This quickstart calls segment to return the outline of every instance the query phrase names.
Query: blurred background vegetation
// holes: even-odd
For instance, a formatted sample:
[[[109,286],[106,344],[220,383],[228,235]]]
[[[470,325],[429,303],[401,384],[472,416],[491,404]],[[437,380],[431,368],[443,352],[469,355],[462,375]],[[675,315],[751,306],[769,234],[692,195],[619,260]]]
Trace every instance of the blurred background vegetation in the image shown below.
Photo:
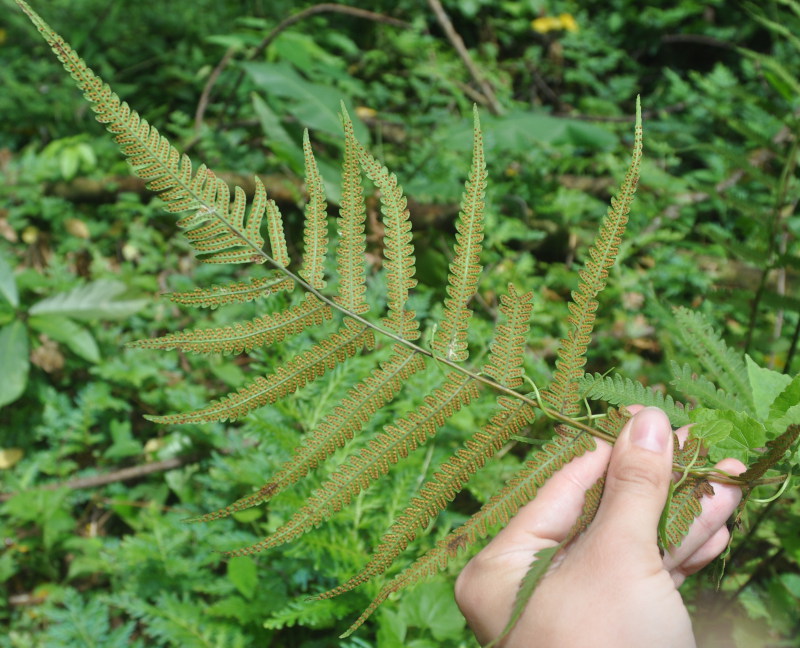
[[[677,343],[669,306],[684,305],[704,311],[731,344],[766,366],[796,374],[798,330],[798,137],[800,133],[800,6],[793,0],[633,2],[629,0],[443,0],[466,56],[436,18],[437,2],[398,0],[354,4],[356,12],[286,0],[127,2],[117,0],[38,0],[31,4],[117,92],[189,154],[232,178],[258,172],[284,211],[295,242],[301,225],[301,131],[309,127],[333,204],[338,194],[339,100],[358,118],[358,135],[396,172],[412,203],[419,284],[414,307],[436,320],[445,282],[455,211],[469,163],[471,105],[481,107],[490,173],[484,277],[475,307],[485,321],[471,333],[478,353],[487,343],[500,292],[509,281],[537,294],[526,371],[538,383],[546,383],[579,263],[629,159],[636,94],[644,106],[646,159],[626,241],[603,302],[588,370],[620,373],[669,390],[667,364],[691,360]],[[373,584],[332,601],[304,601],[355,573],[400,506],[452,447],[481,421],[481,407],[460,413],[443,431],[441,443],[393,472],[391,486],[376,489],[297,543],[260,555],[224,561],[217,551],[251,543],[277,527],[320,480],[315,478],[268,505],[209,525],[184,525],[182,518],[222,506],[260,486],[347,385],[341,373],[237,424],[157,427],[141,417],[198,407],[292,352],[304,338],[234,359],[126,350],[124,342],[189,326],[244,318],[246,306],[201,315],[176,309],[157,294],[229,280],[241,270],[197,265],[169,217],[132,177],[114,145],[21,11],[5,0],[0,21],[0,335],[0,584],[0,646],[451,647],[475,645],[452,599],[452,570],[385,605],[353,638],[335,639],[377,591]],[[706,646],[795,646],[800,632],[800,503],[793,491],[739,519],[724,575],[707,570],[683,587]],[[525,455],[518,445],[480,473],[420,545],[428,546],[473,510]],[[379,274],[380,242],[372,236],[367,259]],[[382,411],[380,425],[409,407],[402,401]],[[430,387],[417,380],[407,400],[423,396]]]

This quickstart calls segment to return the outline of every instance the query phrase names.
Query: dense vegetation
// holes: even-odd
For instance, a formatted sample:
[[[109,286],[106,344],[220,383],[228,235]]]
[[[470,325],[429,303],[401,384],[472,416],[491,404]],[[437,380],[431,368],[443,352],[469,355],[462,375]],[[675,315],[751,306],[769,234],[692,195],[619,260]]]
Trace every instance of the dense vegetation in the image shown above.
[[[688,305],[709,316],[730,342],[763,364],[792,374],[800,305],[796,295],[798,78],[800,16],[796,5],[781,1],[758,9],[688,1],[662,9],[625,3],[452,3],[445,7],[471,53],[478,74],[470,73],[434,16],[413,3],[372,5],[381,17],[318,12],[284,28],[262,48],[258,45],[282,19],[302,9],[292,3],[176,3],[167,15],[141,4],[84,1],[40,3],[42,13],[117,90],[193,155],[233,175],[257,171],[289,217],[287,229],[300,232],[301,129],[308,126],[327,160],[320,169],[331,180],[340,151],[339,98],[360,118],[359,136],[397,172],[413,202],[419,285],[414,308],[424,313],[442,298],[453,213],[468,166],[471,105],[481,105],[490,175],[485,261],[488,268],[476,306],[487,323],[472,336],[484,340],[497,311],[497,293],[510,281],[535,292],[534,326],[526,372],[536,381],[546,380],[581,256],[627,163],[634,98],[640,92],[646,112],[647,155],[628,240],[603,305],[590,371],[611,369],[667,389],[669,361],[688,361],[667,306]],[[0,331],[2,471],[5,496],[0,580],[8,584],[1,610],[10,630],[0,645],[326,646],[375,592],[368,587],[338,599],[307,603],[304,598],[354,574],[408,493],[441,462],[445,448],[431,448],[395,473],[391,490],[371,492],[298,545],[224,562],[214,550],[250,544],[287,519],[305,494],[300,491],[213,525],[186,527],[181,518],[222,506],[259,485],[343,388],[340,379],[307,388],[301,397],[255,413],[241,424],[156,427],[140,415],[193,409],[294,349],[303,339],[249,354],[243,363],[122,349],[123,342],[187,326],[196,316],[155,298],[156,293],[231,279],[232,270],[196,265],[172,221],[128,174],[124,163],[20,13],[10,9],[0,35],[3,131],[0,135]],[[742,646],[787,645],[798,630],[798,503],[790,485],[785,495],[743,519],[719,587],[702,574],[685,587],[686,595],[721,642],[731,633]],[[381,609],[368,626],[341,646],[471,646],[445,577]],[[461,521],[525,454],[521,443],[476,478],[426,543]],[[466,411],[449,426],[453,444],[475,425]],[[242,313],[215,310],[207,321],[226,322]],[[367,255],[378,269],[376,239]]]

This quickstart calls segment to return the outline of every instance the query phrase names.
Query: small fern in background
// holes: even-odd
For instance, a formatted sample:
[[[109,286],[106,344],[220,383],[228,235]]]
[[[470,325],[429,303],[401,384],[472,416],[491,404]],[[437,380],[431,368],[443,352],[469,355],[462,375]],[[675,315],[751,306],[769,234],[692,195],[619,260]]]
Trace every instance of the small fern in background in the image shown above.
[[[612,407],[603,415],[593,415],[583,407],[586,396],[618,407],[636,402],[661,406],[675,425],[695,422],[691,440],[675,452],[675,467],[685,475],[670,497],[661,536],[662,545],[679,544],[699,511],[699,498],[710,491],[710,477],[749,487],[783,480],[769,471],[792,472],[800,419],[800,380],[765,369],[731,351],[700,314],[680,309],[674,316],[699,366],[673,365],[673,385],[687,398],[684,404],[621,376],[589,376],[583,373],[601,293],[617,256],[638,182],[642,152],[642,121],[638,102],[633,150],[628,171],[596,235],[569,306],[568,332],[560,345],[551,383],[537,386],[525,381],[523,362],[535,296],[510,285],[500,300],[500,312],[488,356],[470,360],[468,336],[472,315],[470,305],[479,285],[485,189],[488,182],[479,115],[474,111],[472,159],[460,206],[441,320],[422,323],[410,306],[416,271],[408,202],[396,177],[359,143],[344,105],[341,110],[344,139],[340,208],[336,223],[336,282],[325,273],[329,249],[326,195],[307,131],[303,141],[307,195],[302,261],[290,259],[281,212],[258,180],[250,203],[241,187],[231,188],[204,165],[197,167],[115,94],[23,0],[15,0],[39,30],[115,139],[134,170],[164,202],[167,211],[181,215],[178,223],[198,257],[206,263],[255,265],[250,279],[168,295],[169,300],[188,307],[207,308],[267,300],[277,292],[301,292],[286,308],[227,326],[183,331],[131,344],[136,348],[233,355],[308,333],[318,335],[312,345],[236,390],[193,411],[147,417],[164,425],[239,420],[258,408],[285,398],[340,366],[347,372],[355,356],[373,355],[371,371],[349,376],[349,391],[298,444],[292,457],[257,490],[226,507],[193,519],[208,523],[266,502],[299,482],[359,434],[369,434],[371,420],[385,405],[408,396],[403,388],[413,375],[427,373],[436,386],[417,407],[369,438],[360,449],[345,456],[323,484],[271,536],[251,545],[226,552],[236,558],[294,541],[352,503],[368,487],[390,483],[387,473],[410,453],[433,440],[449,419],[487,393],[494,395],[494,408],[481,427],[444,461],[396,517],[359,574],[316,598],[329,599],[386,573],[476,473],[538,416],[553,419],[556,433],[528,456],[516,474],[496,489],[480,510],[388,581],[347,633],[354,631],[388,596],[445,568],[450,560],[511,518],[562,465],[595,447],[595,437],[613,442],[626,414]],[[386,310],[380,313],[367,299],[365,178],[378,191],[381,207]],[[704,443],[712,459],[733,454],[752,466],[740,479],[714,473],[700,450]],[[157,617],[174,633],[182,602],[172,598],[160,609],[130,607],[131,615]],[[603,486],[598,482],[573,533],[577,534],[590,523]],[[526,576],[511,622],[522,612],[540,573]],[[207,637],[212,644],[225,643],[223,635]]]

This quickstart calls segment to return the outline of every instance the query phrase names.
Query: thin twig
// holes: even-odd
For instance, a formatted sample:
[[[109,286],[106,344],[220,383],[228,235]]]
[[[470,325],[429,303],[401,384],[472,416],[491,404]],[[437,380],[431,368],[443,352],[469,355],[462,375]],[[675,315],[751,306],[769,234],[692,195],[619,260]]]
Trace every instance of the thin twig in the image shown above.
[[[209,76],[201,94],[195,114],[195,123],[194,127],[196,132],[199,132],[202,124],[205,112],[209,102],[212,89],[221,73],[228,64],[236,51],[236,47],[230,47]]]
[[[486,99],[490,112],[495,115],[501,115],[504,111],[496,97],[492,88],[474,62],[462,39],[453,26],[440,1],[436,0],[428,0],[428,3],[449,40],[467,68],[470,74],[478,85]]]

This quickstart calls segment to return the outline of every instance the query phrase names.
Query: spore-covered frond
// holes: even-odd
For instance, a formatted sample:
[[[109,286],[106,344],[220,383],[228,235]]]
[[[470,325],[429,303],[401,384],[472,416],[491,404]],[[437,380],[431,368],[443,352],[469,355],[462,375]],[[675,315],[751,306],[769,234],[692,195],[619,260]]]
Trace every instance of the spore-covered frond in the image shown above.
[[[597,296],[605,287],[609,270],[614,264],[621,239],[627,224],[629,211],[636,191],[642,154],[642,128],[640,103],[637,97],[635,137],[631,161],[626,176],[603,221],[593,244],[588,251],[584,269],[580,270],[578,290],[572,292],[572,300],[569,305],[570,317],[570,329],[566,338],[562,339],[551,385],[541,396],[552,409],[567,415],[578,415],[581,396],[579,382],[584,373],[585,357],[595,320],[595,312],[598,306]]]
[[[452,362],[463,362],[468,358],[467,341],[467,329],[472,312],[467,306],[477,289],[478,280],[482,267],[480,263],[483,235],[484,196],[487,182],[487,175],[478,112],[475,106],[474,113],[472,165],[462,198],[456,226],[456,241],[446,289],[448,297],[444,300],[444,316],[438,327],[433,343],[433,350],[439,355]]]
[[[245,303],[264,298],[276,292],[290,290],[294,287],[294,283],[279,272],[274,270],[268,276],[219,286],[215,285],[210,288],[199,288],[186,292],[166,293],[165,297],[174,303],[192,307],[213,309],[233,303]]]
[[[176,349],[191,353],[219,353],[227,355],[243,353],[256,347],[270,345],[297,334],[311,326],[317,326],[333,316],[330,307],[317,299],[314,295],[308,293],[300,304],[273,314],[262,316],[243,323],[235,323],[229,326],[181,331],[160,337],[135,341],[127,345],[135,348],[148,349]]]
[[[740,402],[746,405],[749,411],[753,411],[752,393],[749,383],[748,373],[743,357],[728,347],[719,333],[715,331],[710,321],[699,312],[680,307],[674,310],[674,314],[680,335],[687,347],[686,351],[694,354],[705,370],[714,378],[716,383],[723,391],[739,398]]]
[[[305,209],[304,244],[303,264],[298,274],[314,288],[319,290],[324,288],[326,284],[324,277],[324,267],[327,250],[327,218],[325,197],[322,179],[319,173],[310,143],[307,128],[304,132],[303,149],[305,158],[306,178],[306,187],[308,198]]]
[[[743,409],[742,402],[738,397],[719,388],[704,376],[695,373],[688,364],[681,365],[673,361],[669,364],[674,378],[669,382],[683,393],[705,406],[722,409],[733,409],[738,411]]]
[[[410,289],[416,285],[414,252],[407,200],[394,175],[359,144],[354,140],[356,151],[361,167],[366,175],[380,191],[381,210],[383,214],[384,230],[384,265],[386,272],[386,292],[388,312],[385,324],[398,335],[407,340],[413,340],[419,338],[418,323],[414,317],[414,312],[406,309]]]
[[[424,403],[395,424],[386,426],[383,432],[371,440],[366,447],[350,458],[308,499],[303,507],[283,526],[267,538],[251,546],[228,552],[232,556],[247,555],[283,544],[292,540],[321,523],[350,502],[359,492],[366,489],[377,479],[388,472],[391,466],[429,440],[444,423],[451,416],[478,395],[476,381],[453,371],[443,385],[426,398]]]
[[[366,268],[365,253],[366,249],[365,230],[366,207],[363,192],[361,171],[352,121],[342,105],[345,144],[342,168],[342,195],[340,203],[340,216],[337,222],[339,233],[337,256],[337,266],[339,277],[338,294],[335,298],[336,302],[356,314],[362,314],[368,311],[369,307],[365,300],[366,288],[365,284]]]
[[[674,491],[667,511],[665,527],[665,540],[669,543],[664,549],[680,546],[683,539],[688,533],[691,525],[694,520],[702,511],[700,499],[705,495],[713,495],[713,488],[709,481],[701,478],[689,477]]]
[[[618,436],[622,428],[630,418],[630,414],[625,409],[609,408],[604,416],[593,419],[592,424],[595,428],[611,437]],[[569,428],[571,434],[574,434],[573,428]]]
[[[237,501],[226,507],[191,520],[193,522],[205,522],[226,517],[235,512],[255,506],[270,499],[302,478],[353,437],[379,409],[392,400],[411,376],[426,367],[422,356],[399,344],[394,346],[392,355],[377,368],[361,383],[352,388],[340,404],[331,410],[319,425],[305,437],[301,445],[296,448],[294,456],[283,465],[273,477],[256,492]]]
[[[791,423],[783,433],[774,439],[767,442],[766,449],[752,466],[744,473],[740,477],[747,482],[751,482],[761,478],[766,472],[784,458],[788,450],[790,449],[800,436],[800,425]]]
[[[580,381],[581,392],[588,398],[600,400],[619,406],[638,404],[658,407],[666,413],[673,425],[680,426],[689,424],[688,410],[670,396],[650,387],[646,387],[640,383],[616,374],[612,376],[605,376],[595,373],[594,375],[586,374]]]
[[[159,132],[125,103],[97,76],[62,38],[23,1],[17,3],[30,18],[92,106],[96,119],[115,135],[115,140],[138,176],[147,181],[148,188],[159,193],[169,212],[176,213],[192,210],[194,214],[179,221],[179,225],[187,230],[185,234],[204,261],[212,263],[262,263],[266,260],[261,251],[263,243],[259,228],[264,209],[254,207],[246,217],[246,202],[243,189],[236,187],[232,206],[228,186],[203,165],[194,172],[188,157],[179,153]]]
[[[147,416],[149,420],[163,424],[179,424],[231,420],[237,420],[251,411],[268,403],[272,403],[323,375],[325,371],[353,356],[363,347],[371,348],[374,344],[373,332],[360,324],[348,319],[340,329],[300,355],[293,358],[267,377],[259,377],[248,385],[214,402],[207,407],[191,412],[160,416]]]
[[[533,420],[535,411],[522,401],[500,396],[500,406],[484,429],[476,433],[449,459],[445,462],[412,500],[407,508],[395,518],[395,522],[384,536],[367,564],[360,572],[343,584],[314,598],[331,598],[360,585],[375,576],[387,570],[398,556],[454,498],[474,473],[486,463],[510,438]]]
[[[490,528],[497,524],[504,525],[521,507],[532,499],[540,487],[558,470],[574,458],[594,449],[596,445],[592,437],[586,434],[579,434],[574,437],[556,436],[541,447],[500,491],[491,497],[476,514],[442,540],[432,549],[419,558],[384,587],[358,619],[349,628],[345,636],[355,631],[389,595],[442,570],[459,551],[486,536]]]
[[[487,364],[484,369],[485,373],[493,379],[504,386],[513,388],[522,385],[523,366],[525,346],[529,329],[529,322],[532,309],[533,292],[520,295],[512,284],[508,284],[508,295],[502,295],[500,299],[501,303],[500,310],[506,321],[497,325],[495,338],[491,346],[491,353]]]
[[[284,267],[288,267],[290,263],[290,259],[289,255],[283,227],[283,220],[280,210],[274,200],[267,199],[264,208],[266,216],[268,237],[273,260],[280,265]],[[257,183],[256,202],[254,202],[254,210],[258,204],[259,188],[261,181],[256,176]]]

